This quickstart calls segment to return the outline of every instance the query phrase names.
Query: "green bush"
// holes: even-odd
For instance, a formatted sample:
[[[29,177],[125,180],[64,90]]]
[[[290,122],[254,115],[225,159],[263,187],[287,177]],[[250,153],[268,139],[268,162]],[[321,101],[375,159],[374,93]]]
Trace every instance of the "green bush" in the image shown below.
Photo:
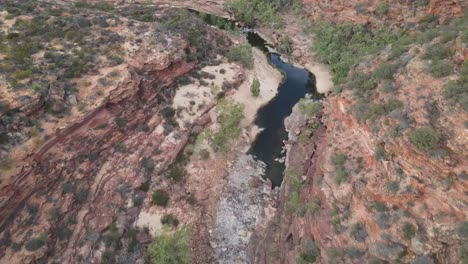
[[[294,191],[289,195],[287,207],[288,209],[288,213],[293,214],[295,213],[302,217],[303,216],[304,216],[306,212],[306,208],[305,205],[301,200],[300,195],[298,191]]]
[[[459,225],[457,229],[458,233],[458,234],[461,238],[468,239],[468,221],[465,221],[460,224]]]
[[[392,80],[394,75],[398,68],[398,64],[383,63],[373,72],[373,76],[378,80],[384,80],[382,79],[388,80]]]
[[[297,104],[298,104],[298,108],[301,113],[309,117],[312,117],[313,115],[321,110],[321,106],[320,103],[319,103],[307,98],[301,98]]]
[[[438,132],[431,128],[427,127],[422,127],[424,128],[419,128],[412,131],[408,134],[410,142],[417,148],[420,150],[425,151],[429,151],[435,148],[439,142],[440,140],[440,136]]]
[[[160,189],[158,189],[154,191],[152,195],[152,199],[153,203],[160,206],[165,207],[167,206],[169,201],[169,197],[168,193],[164,190]]]
[[[290,54],[292,51],[291,42],[288,36],[289,35],[282,35],[282,37],[280,39],[280,48],[281,52],[288,54]]]
[[[116,152],[120,152],[124,153],[127,149],[125,144],[121,142],[117,143],[114,146],[114,148]]]
[[[340,166],[335,168],[335,182],[339,185],[345,181],[347,179],[348,175],[344,167],[342,166]]]
[[[153,171],[155,166],[152,159],[150,158],[152,157],[144,157],[141,162],[143,167],[146,171],[147,172],[149,173]]]
[[[423,59],[438,60],[440,60],[448,58],[452,56],[453,52],[448,48],[444,45],[437,43],[438,44],[434,44],[428,47],[424,55],[423,54]]]
[[[400,185],[399,187],[399,182],[395,181],[391,181],[387,184],[387,188],[392,192],[395,193],[399,191]]]
[[[209,133],[208,138],[212,145],[215,151],[228,151],[232,141],[240,135],[241,129],[239,125],[243,117],[243,106],[230,99],[221,99],[218,104],[216,109],[218,114],[217,122],[219,123],[219,127],[216,131]]]
[[[360,242],[364,242],[368,235],[367,231],[365,227],[365,224],[361,223],[355,223],[351,228],[350,234],[355,240]]]
[[[451,61],[447,60],[434,60],[429,66],[429,70],[432,75],[437,78],[440,78],[448,76],[453,73],[453,65]]]
[[[445,94],[445,97],[461,107],[463,110],[468,111],[468,62],[465,62],[461,70],[459,79],[455,81],[452,80],[447,83],[444,94]]]
[[[256,78],[254,78],[253,82],[250,89],[251,93],[253,97],[258,97],[260,93],[260,83],[258,79]]]
[[[457,38],[458,34],[458,31],[452,30],[445,30],[441,32],[440,42],[442,43],[446,43],[453,40]]]
[[[238,62],[247,68],[252,68],[254,64],[253,54],[252,51],[252,47],[248,44],[241,44],[231,48],[231,49],[228,54],[228,58],[232,61],[234,61]]]
[[[150,263],[155,264],[186,264],[190,263],[191,257],[190,232],[188,228],[184,228],[171,233],[165,232],[156,238],[149,246],[146,253]]]
[[[280,7],[285,6],[285,2],[292,2],[290,1],[279,1],[276,3],[272,1],[252,0],[229,0],[225,2],[225,8],[231,12],[236,18],[251,27],[256,25],[258,21],[262,25],[272,26],[271,27],[277,28],[281,27],[283,23],[281,15],[278,12]]]
[[[27,251],[35,251],[41,248],[45,245],[46,245],[47,239],[47,237],[43,234],[42,233],[39,237],[31,239],[25,243],[25,247]]]
[[[120,117],[120,116],[116,118],[115,119],[114,121],[118,127],[121,128],[125,127],[127,123],[127,121],[124,117]]]
[[[382,3],[379,3],[376,10],[376,14],[380,17],[382,17],[386,15],[388,11],[388,7],[386,3],[384,2],[380,2]]]
[[[70,193],[74,192],[75,188],[74,184],[71,182],[67,182],[62,185],[62,193],[67,194],[65,193]]]
[[[348,157],[344,154],[342,153],[338,153],[333,156],[332,161],[335,166],[343,166],[347,158]]]
[[[403,45],[395,45],[392,49],[392,50],[388,58],[390,60],[392,60],[400,57],[401,55],[409,50],[409,46]]]
[[[375,153],[375,159],[378,161],[382,160],[386,160],[387,158],[387,153],[386,153],[384,148],[383,146],[379,144],[376,148]]]
[[[52,207],[49,211],[49,220],[54,221],[58,220],[60,217],[61,216],[61,212],[60,207]]]
[[[348,82],[347,86],[351,89],[355,90],[361,93],[363,93],[367,91],[373,90],[377,85],[376,81],[370,76],[361,72],[354,72],[349,78],[350,81]]]
[[[204,160],[206,160],[210,158],[210,152],[206,149],[201,149],[199,152],[200,158]]]
[[[463,243],[462,243],[460,247],[459,254],[460,252],[460,258],[462,259],[462,263],[464,264],[468,263],[468,241],[467,241]]]
[[[162,115],[166,118],[171,118],[175,116],[176,112],[176,110],[169,106],[168,106],[162,109]]]
[[[174,182],[178,182],[182,181],[182,180],[187,173],[187,171],[183,168],[179,166],[175,166],[171,168],[169,172],[168,177],[174,181]]]
[[[409,222],[405,222],[402,229],[404,234],[404,237],[409,240],[416,235],[416,230],[414,226],[410,223]]]
[[[315,263],[316,261],[320,256],[320,249],[314,241],[308,240],[307,240],[305,244],[304,248],[296,261],[296,263]]]
[[[175,227],[177,227],[179,223],[179,221],[174,215],[170,214],[165,214],[160,220],[163,225],[169,225]]]

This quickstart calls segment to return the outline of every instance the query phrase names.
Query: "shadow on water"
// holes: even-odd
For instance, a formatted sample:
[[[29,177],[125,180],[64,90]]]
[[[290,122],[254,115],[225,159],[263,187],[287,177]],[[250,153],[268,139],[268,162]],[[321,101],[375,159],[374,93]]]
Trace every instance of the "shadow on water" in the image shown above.
[[[255,122],[257,126],[263,129],[258,135],[248,152],[267,165],[266,170],[266,177],[270,179],[273,187],[280,186],[283,179],[283,175],[285,168],[285,164],[279,161],[286,155],[283,151],[283,141],[287,139],[287,133],[285,130],[284,119],[292,113],[293,106],[302,98],[307,94],[312,94],[312,98],[317,100],[322,97],[316,92],[315,82],[315,76],[307,70],[297,67],[283,61],[279,54],[272,52],[267,48],[272,46],[255,32],[249,31],[245,31],[246,37],[250,45],[258,48],[265,52],[271,64],[273,65],[283,73],[283,81],[278,88],[278,93],[271,101],[259,110]],[[204,14],[193,10],[191,11],[201,16],[208,24],[216,26],[222,29],[227,29],[234,30],[237,26],[235,21],[209,14]]]

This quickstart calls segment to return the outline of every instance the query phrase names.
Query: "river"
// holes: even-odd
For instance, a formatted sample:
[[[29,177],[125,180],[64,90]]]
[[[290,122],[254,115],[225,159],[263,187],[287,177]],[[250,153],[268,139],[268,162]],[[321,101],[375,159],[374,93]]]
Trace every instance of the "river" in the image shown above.
[[[241,29],[235,21],[226,18],[191,10],[198,14],[209,24],[223,29],[236,30],[242,30],[249,44],[260,49],[266,53],[270,63],[283,73],[283,80],[278,89],[277,95],[269,102],[258,111],[255,122],[257,126],[263,129],[257,136],[250,149],[249,153],[266,164],[266,176],[272,183],[273,188],[281,185],[285,168],[283,160],[285,155],[283,148],[283,142],[288,139],[284,124],[284,119],[291,114],[292,109],[297,102],[307,94],[311,94],[313,99],[319,100],[322,97],[317,93],[315,76],[305,69],[293,65],[283,60],[280,55],[272,49],[270,44],[254,31],[250,30]]]

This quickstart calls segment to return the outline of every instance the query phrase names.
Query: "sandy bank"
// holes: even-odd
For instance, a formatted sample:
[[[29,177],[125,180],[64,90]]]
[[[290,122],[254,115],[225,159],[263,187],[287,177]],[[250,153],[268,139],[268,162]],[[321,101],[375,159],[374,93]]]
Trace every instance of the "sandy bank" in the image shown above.
[[[268,59],[262,51],[256,48],[253,48],[254,68],[246,72],[246,78],[232,97],[236,101],[241,103],[245,106],[244,113],[245,117],[241,125],[244,127],[250,126],[254,122],[258,110],[264,105],[274,98],[277,93],[278,89],[283,77],[279,70],[269,64]],[[256,77],[260,83],[260,95],[255,98],[251,93],[251,85]]]
[[[317,63],[307,63],[305,66],[306,69],[312,73],[313,73],[316,78],[316,88],[318,93],[324,94],[333,90],[334,85],[332,79],[331,69],[326,65]]]

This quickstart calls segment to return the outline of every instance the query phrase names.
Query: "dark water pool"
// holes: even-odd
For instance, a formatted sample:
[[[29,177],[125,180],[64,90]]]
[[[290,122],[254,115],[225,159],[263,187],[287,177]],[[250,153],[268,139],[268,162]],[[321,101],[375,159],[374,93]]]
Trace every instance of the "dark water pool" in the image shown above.
[[[258,135],[248,152],[267,164],[266,171],[266,177],[271,180],[273,187],[280,186],[283,179],[283,174],[286,166],[278,160],[284,157],[283,148],[283,140],[287,140],[287,133],[285,130],[284,119],[291,114],[293,106],[302,98],[307,94],[312,94],[312,98],[317,99],[321,97],[316,93],[315,80],[315,76],[307,70],[296,67],[289,63],[283,61],[278,53],[270,52],[268,48],[269,44],[257,33],[250,31],[245,31],[246,37],[250,45],[265,51],[270,63],[283,72],[283,81],[278,88],[278,94],[266,105],[259,110],[255,121],[256,125],[263,129]],[[193,11],[201,16],[208,24],[216,26],[222,25],[221,28],[226,29],[227,27],[231,30],[236,29],[236,23],[232,20],[208,14],[203,14],[197,11]]]

